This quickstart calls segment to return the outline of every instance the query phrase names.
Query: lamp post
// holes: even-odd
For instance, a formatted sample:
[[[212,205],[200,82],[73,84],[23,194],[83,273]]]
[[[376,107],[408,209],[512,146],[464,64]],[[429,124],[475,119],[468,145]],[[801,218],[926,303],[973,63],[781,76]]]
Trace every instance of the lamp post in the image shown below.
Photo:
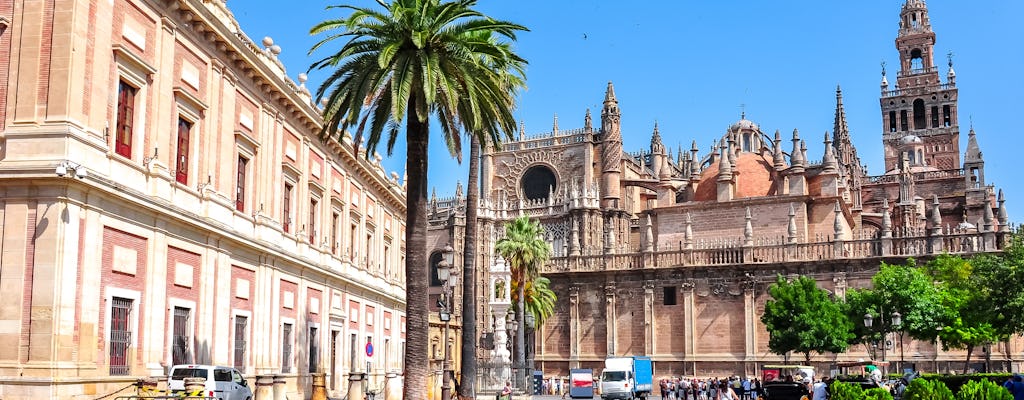
[[[902,323],[901,319],[901,315],[898,311],[894,311],[890,316],[890,323],[885,325],[884,320],[880,321],[879,328],[882,334],[882,341],[881,345],[882,357],[882,361],[886,361],[886,350],[889,344],[888,337],[889,333],[899,329]],[[874,319],[870,312],[864,315],[864,326],[869,329],[872,328]],[[884,313],[880,313],[881,316]]]
[[[438,264],[437,272],[438,277],[442,284],[442,292],[441,309],[439,312],[439,318],[444,324],[443,340],[444,352],[444,356],[442,366],[442,383],[441,398],[445,400],[451,398],[451,383],[449,374],[451,369],[450,360],[451,357],[449,341],[449,323],[451,319],[454,293],[454,288],[457,283],[457,276],[453,274],[454,260],[454,249],[448,243],[442,251],[443,258]]]

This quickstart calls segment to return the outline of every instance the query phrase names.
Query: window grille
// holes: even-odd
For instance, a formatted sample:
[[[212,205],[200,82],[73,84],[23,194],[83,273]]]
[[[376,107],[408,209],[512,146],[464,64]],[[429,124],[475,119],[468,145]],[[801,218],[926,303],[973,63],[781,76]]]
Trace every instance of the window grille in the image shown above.
[[[247,326],[247,317],[243,316],[235,316],[234,349],[234,367],[243,370],[245,365],[245,358],[247,342],[246,340]]]
[[[282,340],[282,372],[289,372],[291,369],[292,347],[292,324],[287,323],[283,325]]]
[[[188,335],[189,329],[190,309],[175,306],[173,318],[173,334],[172,361],[173,365],[190,364],[191,362],[189,342],[190,338]]]
[[[109,351],[109,371],[110,375],[129,375],[128,358],[128,349],[130,344],[131,334],[129,328],[130,314],[133,301],[129,299],[114,297],[111,305]]]

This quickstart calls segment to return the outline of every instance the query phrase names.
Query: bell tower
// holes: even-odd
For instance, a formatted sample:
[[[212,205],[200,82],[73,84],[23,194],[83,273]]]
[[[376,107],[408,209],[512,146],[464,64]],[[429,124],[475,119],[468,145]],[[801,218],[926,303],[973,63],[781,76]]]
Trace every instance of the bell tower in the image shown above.
[[[885,171],[891,171],[899,167],[901,158],[899,143],[904,137],[912,135],[920,138],[924,145],[923,163],[940,170],[960,169],[959,132],[957,117],[957,93],[951,53],[948,57],[947,81],[943,83],[935,63],[934,50],[936,36],[931,27],[925,0],[907,0],[901,8],[899,29],[895,44],[900,56],[900,65],[894,90],[890,90],[884,63],[880,100],[883,124],[883,143],[885,150]]]

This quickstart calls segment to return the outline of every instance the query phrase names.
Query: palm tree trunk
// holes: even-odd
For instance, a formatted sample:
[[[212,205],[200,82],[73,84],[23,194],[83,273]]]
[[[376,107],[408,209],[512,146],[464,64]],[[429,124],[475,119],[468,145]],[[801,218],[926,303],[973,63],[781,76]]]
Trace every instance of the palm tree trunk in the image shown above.
[[[526,378],[525,339],[525,332],[526,328],[525,319],[525,282],[526,276],[525,271],[521,271],[521,279],[519,280],[518,295],[516,345],[516,358],[515,363],[519,368],[518,373],[516,373],[517,387],[521,388],[525,388]],[[526,267],[520,267],[521,270]]]
[[[476,349],[477,345],[477,318],[476,314],[477,300],[476,288],[478,279],[476,271],[476,250],[478,231],[477,209],[479,194],[479,173],[480,143],[475,135],[470,135],[470,150],[468,188],[466,203],[466,231],[464,240],[463,263],[462,324],[461,359],[461,383],[459,387],[459,394],[461,398],[470,399],[474,398],[477,369]]]
[[[429,126],[419,121],[415,113],[415,98],[410,100],[407,116],[407,157],[408,179],[407,183],[406,240],[406,343],[404,358],[404,376],[403,399],[427,399],[428,349],[427,342],[429,337],[427,285],[429,281],[427,265],[426,245],[427,231],[427,162],[429,138]]]

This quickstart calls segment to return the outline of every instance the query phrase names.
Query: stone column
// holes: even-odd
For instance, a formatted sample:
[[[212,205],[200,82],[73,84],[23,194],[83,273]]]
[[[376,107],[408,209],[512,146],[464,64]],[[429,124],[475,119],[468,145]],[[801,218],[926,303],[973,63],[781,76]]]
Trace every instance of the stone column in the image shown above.
[[[363,400],[365,395],[364,388],[364,373],[357,372],[349,373],[349,385],[347,393],[347,400]]]
[[[743,282],[744,312],[745,339],[744,372],[745,375],[751,375],[755,372],[753,362],[757,362],[757,326],[758,316],[756,300],[756,285],[753,279],[749,278]]]
[[[389,372],[385,375],[384,396],[384,400],[401,400],[403,393],[403,387],[401,377],[395,372]]]
[[[579,368],[579,356],[580,338],[579,332],[580,328],[579,305],[579,286],[569,286],[570,322],[570,330],[569,334],[570,338],[569,349],[570,349],[569,368]]]
[[[606,352],[608,357],[616,356],[616,301],[615,290],[616,288],[614,284],[607,284],[604,289],[605,293],[606,309],[605,307],[606,325]]]
[[[286,381],[285,376],[281,375],[273,375],[273,396],[274,400],[286,400]]]
[[[311,400],[327,400],[327,394],[325,384],[326,378],[326,374],[321,372],[322,373],[312,373],[312,389]]]
[[[256,400],[273,400],[273,375],[258,375],[255,379],[255,391],[254,395]]]
[[[653,281],[646,281],[643,286],[644,290],[644,333],[645,337],[644,344],[644,355],[653,355],[655,350],[654,343],[655,339],[654,328],[654,318],[653,314],[654,300],[654,291],[655,285]]]

